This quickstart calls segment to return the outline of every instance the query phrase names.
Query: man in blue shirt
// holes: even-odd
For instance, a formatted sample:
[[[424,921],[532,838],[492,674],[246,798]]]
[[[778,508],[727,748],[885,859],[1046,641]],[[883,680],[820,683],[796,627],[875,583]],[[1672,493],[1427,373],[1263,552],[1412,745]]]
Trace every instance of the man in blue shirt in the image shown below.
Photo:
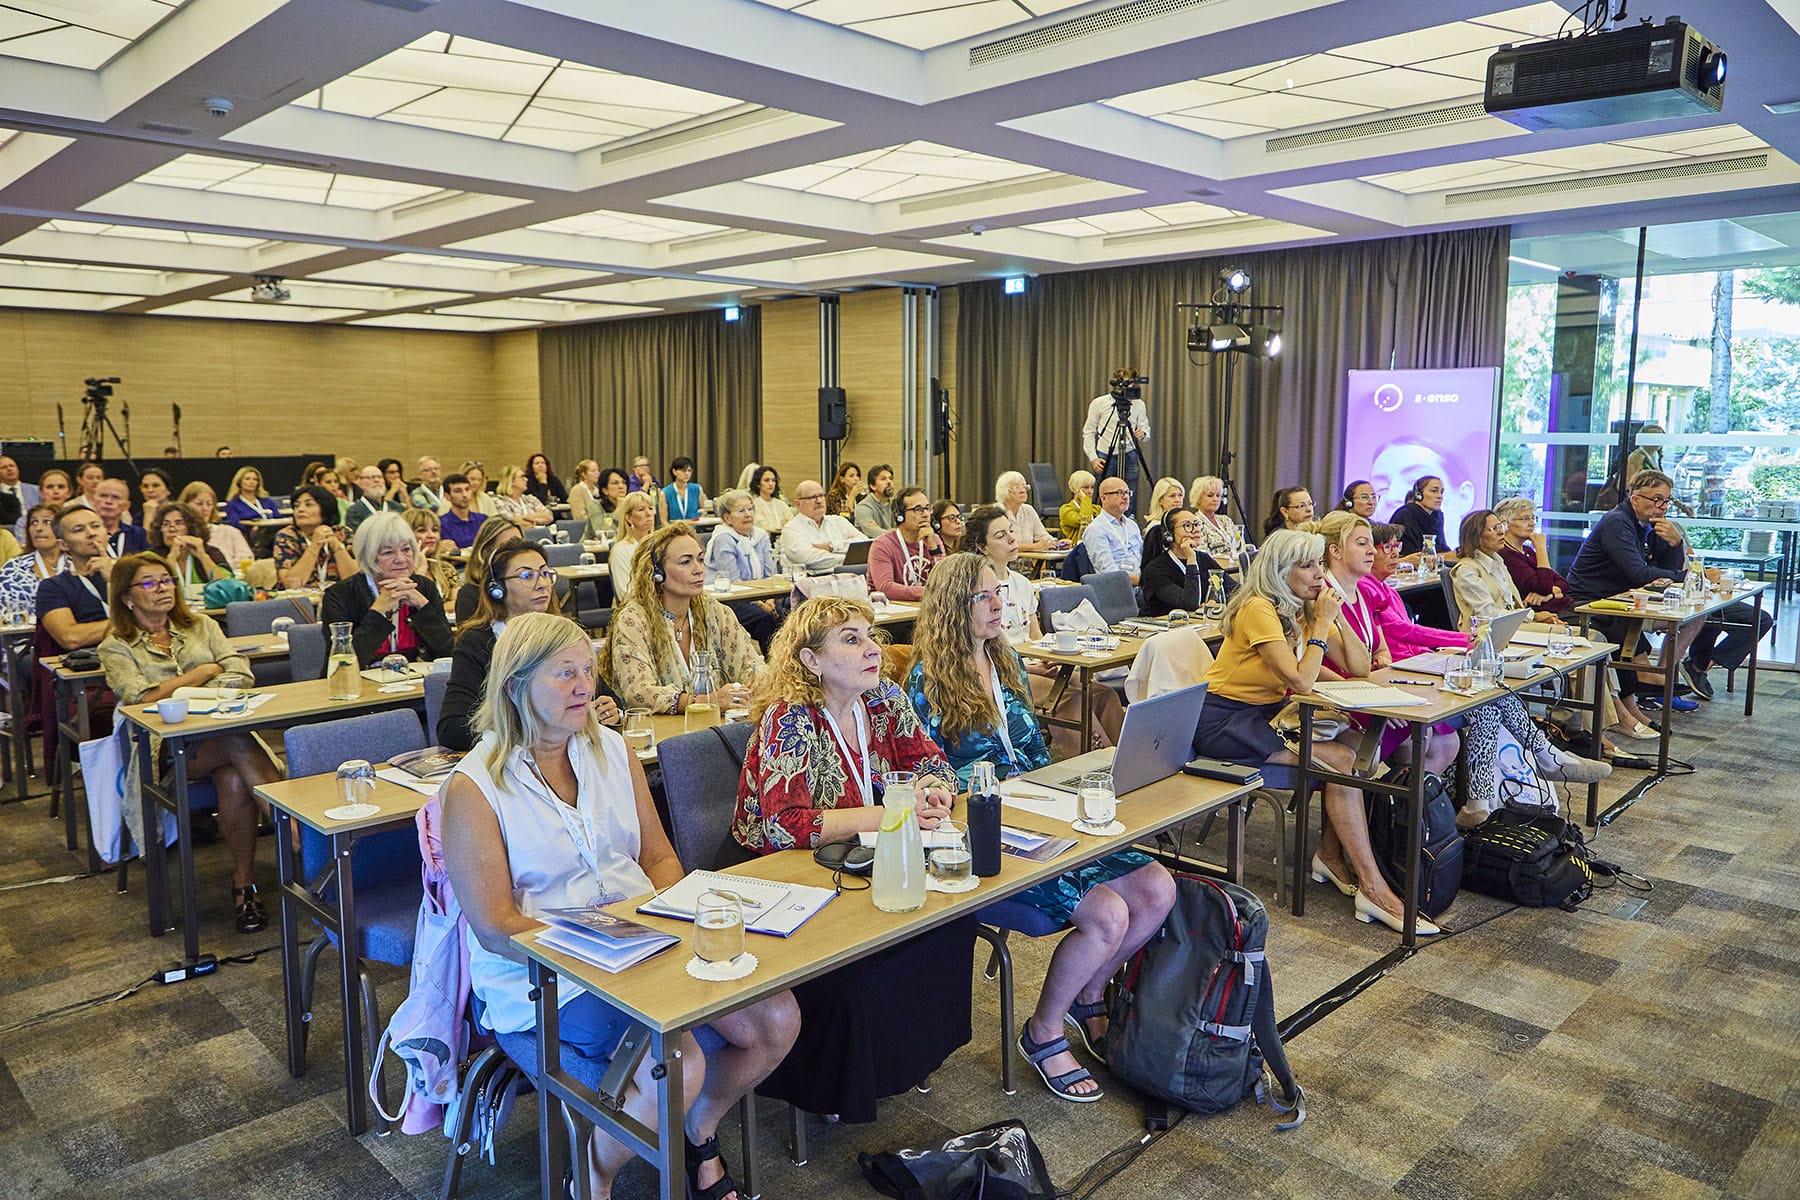
[[[141,553],[149,548],[144,528],[124,522],[129,506],[129,486],[121,479],[105,478],[95,487],[93,508],[101,516],[106,533],[109,555],[115,558],[134,553]]]
[[[487,519],[486,514],[472,510],[472,486],[468,476],[457,472],[444,479],[444,492],[449,507],[439,516],[441,537],[464,550],[470,548],[480,527]]]
[[[1102,512],[1091,521],[1082,539],[1096,572],[1125,571],[1134,587],[1140,582],[1143,536],[1131,514],[1131,490],[1122,478],[1108,475],[1099,485],[1098,499]]]
[[[68,505],[56,517],[56,530],[69,559],[68,570],[39,582],[35,609],[40,628],[61,652],[97,645],[105,636],[108,623],[108,576],[114,561],[108,551],[106,530],[102,517],[91,509]]]

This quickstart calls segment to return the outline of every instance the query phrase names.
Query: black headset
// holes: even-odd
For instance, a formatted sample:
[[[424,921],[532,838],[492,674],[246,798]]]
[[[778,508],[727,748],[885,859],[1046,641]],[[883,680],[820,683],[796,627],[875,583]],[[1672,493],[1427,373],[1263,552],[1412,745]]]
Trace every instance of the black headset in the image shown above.
[[[661,558],[656,556],[652,556],[652,564],[651,579],[653,583],[659,587],[665,583],[666,577]],[[659,554],[666,554],[667,540],[658,548]]]
[[[542,549],[533,543],[521,543],[506,546],[495,552],[489,564],[486,591],[487,596],[496,603],[503,603],[506,597],[506,586],[504,572],[507,564],[520,553],[528,550],[542,557]]]

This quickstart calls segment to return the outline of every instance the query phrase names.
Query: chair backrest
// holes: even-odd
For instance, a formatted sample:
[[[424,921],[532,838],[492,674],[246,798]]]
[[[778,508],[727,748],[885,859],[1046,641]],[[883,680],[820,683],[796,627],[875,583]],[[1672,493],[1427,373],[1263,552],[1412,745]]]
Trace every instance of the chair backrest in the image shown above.
[[[1157,633],[1145,640],[1127,675],[1125,689],[1128,699],[1133,703],[1191,686],[1203,681],[1214,658],[1198,627],[1190,625]]]
[[[289,728],[284,737],[290,779],[334,772],[343,761],[360,758],[373,763],[389,759],[394,754],[423,748],[426,744],[418,713],[410,709],[397,709]],[[402,828],[359,839],[353,861],[354,879],[360,889],[368,881],[390,878],[407,869],[416,879],[421,865],[417,830],[409,823]],[[314,831],[302,829],[302,871],[308,881],[327,865],[330,852],[328,838]]]
[[[1059,578],[1072,582],[1078,582],[1085,576],[1094,573],[1094,567],[1090,553],[1084,544],[1076,541],[1056,571]]]
[[[553,525],[535,526],[526,529],[524,533],[524,540],[531,542],[539,542],[554,539],[557,533],[557,528]]]
[[[1439,566],[1439,580],[1451,629],[1462,629],[1462,620],[1454,589],[1451,566],[1447,564]]]
[[[1035,502],[1034,507],[1041,517],[1048,519],[1058,518],[1060,508],[1066,501],[1061,477],[1052,463],[1030,462],[1027,466],[1027,476]]]
[[[423,681],[425,711],[426,737],[435,742],[442,705],[450,676],[449,671],[437,670],[426,674]]]
[[[1085,583],[1072,585],[1041,587],[1038,592],[1040,617],[1043,632],[1047,635],[1055,631],[1052,614],[1075,609],[1085,600],[1095,604],[1097,610],[1099,606],[1094,589]]]
[[[547,544],[539,547],[543,554],[546,562],[550,567],[561,568],[577,565],[582,554],[586,552],[580,542],[573,542],[569,544]]]
[[[293,681],[303,681],[324,678],[327,654],[324,627],[319,623],[304,625],[295,625],[289,629],[289,664]]]
[[[565,519],[556,521],[552,527],[564,533],[573,541],[579,541],[584,535],[587,524],[586,519]]]
[[[661,767],[671,826],[671,840],[683,867],[689,870],[711,868],[729,832],[735,809],[742,759],[754,730],[749,722],[736,722],[665,739],[658,745],[658,763]]]
[[[1111,571],[1085,575],[1080,582],[1091,589],[1095,597],[1095,607],[1109,624],[1137,616],[1139,610],[1136,595],[1128,574],[1123,571]]]
[[[1742,553],[1767,556],[1771,554],[1775,532],[1767,530],[1749,530],[1744,533],[1741,548]]]
[[[289,598],[229,602],[225,608],[225,632],[230,638],[270,632],[274,619],[285,617],[300,623],[313,623],[317,618],[312,601],[307,597],[296,596]]]

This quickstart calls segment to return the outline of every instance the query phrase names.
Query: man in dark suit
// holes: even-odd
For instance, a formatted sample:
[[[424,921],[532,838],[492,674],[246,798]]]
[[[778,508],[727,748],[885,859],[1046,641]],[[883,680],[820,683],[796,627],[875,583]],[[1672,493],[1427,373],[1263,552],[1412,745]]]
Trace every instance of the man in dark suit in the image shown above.
[[[9,455],[0,454],[0,528],[12,531],[17,539],[24,545],[23,514],[38,501],[38,490],[35,485],[22,482],[17,461]]]

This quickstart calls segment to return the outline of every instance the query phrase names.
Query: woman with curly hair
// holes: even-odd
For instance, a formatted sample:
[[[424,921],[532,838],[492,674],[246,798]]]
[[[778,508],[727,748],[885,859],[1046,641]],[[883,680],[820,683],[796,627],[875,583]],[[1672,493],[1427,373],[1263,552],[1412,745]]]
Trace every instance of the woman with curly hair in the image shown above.
[[[747,749],[727,856],[734,850],[756,854],[811,850],[827,842],[851,842],[882,823],[881,782],[886,772],[914,772],[917,822],[927,830],[948,819],[959,782],[940,749],[922,728],[902,691],[881,677],[882,657],[870,607],[860,600],[818,596],[798,606],[774,637],[768,672],[757,688],[751,711],[757,728]],[[801,1054],[791,1054],[759,1090],[808,1111],[835,1113],[850,1121],[874,1120],[876,1099],[917,1086],[970,1037],[970,993],[975,917],[971,915],[794,989],[802,1013]],[[906,1037],[888,1036],[894,1013],[926,1013],[932,1018],[911,1024]]]
[[[1001,779],[1050,764],[1050,756],[1031,704],[1031,693],[1022,661],[1004,635],[1005,590],[992,563],[982,555],[966,552],[945,557],[928,577],[914,634],[914,659],[907,690],[920,719],[965,784],[974,762],[990,761]],[[1083,1104],[1101,1099],[1100,1086],[1074,1056],[1061,1028],[1068,1023],[1090,1054],[1104,1058],[1106,983],[1121,964],[1157,931],[1172,907],[1176,889],[1168,871],[1137,850],[1114,853],[1016,896],[1072,930],[1054,951],[1036,1009],[1019,1034],[1018,1047],[1056,1096]]]
[[[700,543],[692,524],[676,521],[642,540],[631,558],[629,599],[615,608],[602,660],[602,673],[627,708],[640,707],[663,713],[684,713],[690,703],[703,699],[723,710],[739,702],[743,692],[766,668],[758,648],[729,608],[706,592],[704,563]],[[696,673],[703,663],[712,669],[713,691],[697,696],[693,690]]]

